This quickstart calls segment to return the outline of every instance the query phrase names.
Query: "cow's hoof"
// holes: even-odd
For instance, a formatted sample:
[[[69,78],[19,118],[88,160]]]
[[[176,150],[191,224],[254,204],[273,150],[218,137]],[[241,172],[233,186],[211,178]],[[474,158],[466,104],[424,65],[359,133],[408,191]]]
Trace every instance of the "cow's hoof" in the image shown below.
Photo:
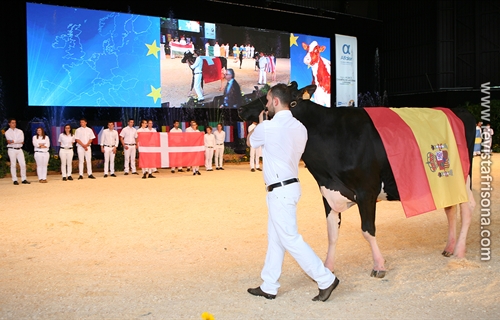
[[[451,257],[453,254],[453,252],[449,252],[445,250],[445,251],[442,252],[442,255],[445,257]]]
[[[384,270],[372,270],[370,275],[371,277],[380,278],[384,278],[386,274],[386,271]]]

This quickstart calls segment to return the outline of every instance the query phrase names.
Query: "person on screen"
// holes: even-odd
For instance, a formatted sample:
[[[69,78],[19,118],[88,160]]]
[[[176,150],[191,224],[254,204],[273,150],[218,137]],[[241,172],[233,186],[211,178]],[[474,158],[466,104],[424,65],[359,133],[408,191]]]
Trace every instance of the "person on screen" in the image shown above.
[[[241,69],[242,64],[243,60],[243,51],[240,51],[239,56],[239,62],[240,60],[239,68]]]
[[[216,40],[214,47],[214,55],[215,57],[219,57],[221,54],[220,50],[220,46]]]
[[[34,157],[36,162],[37,168],[37,174],[40,183],[47,183],[47,173],[48,165],[50,154],[49,155],[50,142],[49,137],[45,133],[44,129],[41,127],[36,128],[36,135],[33,136],[32,140],[35,152]]]
[[[242,96],[240,87],[238,83],[235,79],[235,75],[234,70],[230,68],[231,69],[227,69],[225,77],[226,77],[227,83],[224,92],[223,104],[219,108],[237,108],[241,105],[242,101]]]
[[[87,126],[87,122],[85,118],[80,119],[80,126],[75,132],[75,140],[77,144],[77,150],[79,162],[79,176],[78,180],[83,179],[84,167],[84,161],[87,165],[87,173],[89,179],[96,179],[92,174],[92,160],[91,162],[92,154],[91,147],[92,141],[96,138],[92,130]]]
[[[202,85],[202,70],[203,62],[201,58],[195,53],[196,58],[194,62],[194,64],[192,60],[188,59],[187,62],[190,67],[193,71],[193,85],[195,92],[196,92],[198,101],[203,101],[204,99]]]
[[[236,64],[238,57],[238,47],[236,43],[233,47],[232,51],[233,49],[233,53],[234,61]]]
[[[259,85],[263,85],[266,84],[266,75],[267,63],[268,59],[267,58],[262,51],[259,55],[260,57],[258,61],[259,67],[259,78],[258,83]]]
[[[16,128],[17,120],[12,118],[8,120],[9,128],[5,133],[5,136],[7,144],[8,154],[10,160],[11,168],[11,174],[12,180],[14,185],[20,185],[17,178],[16,165],[16,160],[19,164],[20,168],[20,172],[22,184],[31,184],[27,181],[26,174],[26,164],[24,154],[22,147],[24,143],[24,134],[22,130]]]

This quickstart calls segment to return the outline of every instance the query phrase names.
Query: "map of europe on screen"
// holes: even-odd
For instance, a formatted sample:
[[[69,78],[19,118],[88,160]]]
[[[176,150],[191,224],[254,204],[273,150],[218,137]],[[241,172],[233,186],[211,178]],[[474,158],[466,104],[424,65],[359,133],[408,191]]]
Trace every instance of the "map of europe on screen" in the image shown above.
[[[160,44],[160,19],[156,17],[40,4],[27,3],[28,104],[32,106],[139,107],[161,107]]]

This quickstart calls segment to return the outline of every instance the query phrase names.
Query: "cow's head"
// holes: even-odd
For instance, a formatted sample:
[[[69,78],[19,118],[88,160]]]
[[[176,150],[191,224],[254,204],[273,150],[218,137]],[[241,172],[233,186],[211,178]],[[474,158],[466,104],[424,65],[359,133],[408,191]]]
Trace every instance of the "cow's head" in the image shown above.
[[[304,63],[309,66],[312,66],[318,63],[320,58],[320,53],[324,51],[327,48],[324,46],[319,46],[317,42],[312,40],[311,44],[302,43],[303,48],[307,53],[303,60]]]
[[[185,63],[189,61],[189,62],[194,63],[194,62],[196,58],[195,58],[193,53],[189,51],[186,51],[184,54],[184,56],[181,61],[183,63]]]
[[[264,95],[246,105],[239,107],[238,110],[239,117],[244,121],[257,122],[259,121],[259,115],[266,107],[267,101],[267,97],[268,96]],[[294,81],[289,84],[288,87],[292,96],[292,101],[290,104],[290,109],[294,108],[299,105],[300,101],[309,100],[312,95],[316,89],[316,85],[310,85],[303,88],[299,89],[297,83]]]

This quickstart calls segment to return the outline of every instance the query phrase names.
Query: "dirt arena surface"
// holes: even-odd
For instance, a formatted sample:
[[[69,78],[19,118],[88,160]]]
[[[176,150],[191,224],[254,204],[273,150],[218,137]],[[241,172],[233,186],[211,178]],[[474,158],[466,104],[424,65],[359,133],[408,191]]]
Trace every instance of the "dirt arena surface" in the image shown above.
[[[95,173],[97,180],[61,181],[60,175],[49,175],[47,184],[39,184],[34,176],[29,177],[31,185],[13,186],[10,178],[0,179],[1,200],[0,215],[0,319],[200,319],[204,311],[220,319],[500,319],[500,253],[498,212],[500,200],[500,154],[493,157],[493,182],[491,240],[492,260],[480,262],[480,234],[479,157],[474,159],[473,191],[478,205],[475,209],[467,243],[467,259],[444,258],[441,254],[446,242],[447,224],[443,209],[407,219],[399,202],[382,202],[378,204],[377,237],[389,271],[384,279],[369,278],[372,262],[369,246],[360,233],[360,221],[357,206],[343,213],[337,256],[336,276],[342,281],[326,303],[310,301],[318,292],[316,284],[304,273],[290,255],[286,255],[277,298],[272,300],[252,296],[245,291],[261,284],[260,273],[265,258],[267,238],[266,233],[267,214],[262,173],[250,172],[248,163],[226,165],[224,171],[205,172],[203,167],[199,176],[162,169],[155,180],[133,175],[103,178],[102,172]],[[299,177],[302,185],[302,197],[298,207],[299,232],[323,260],[326,255],[327,241],[325,214],[317,185],[307,170],[301,165]]]

